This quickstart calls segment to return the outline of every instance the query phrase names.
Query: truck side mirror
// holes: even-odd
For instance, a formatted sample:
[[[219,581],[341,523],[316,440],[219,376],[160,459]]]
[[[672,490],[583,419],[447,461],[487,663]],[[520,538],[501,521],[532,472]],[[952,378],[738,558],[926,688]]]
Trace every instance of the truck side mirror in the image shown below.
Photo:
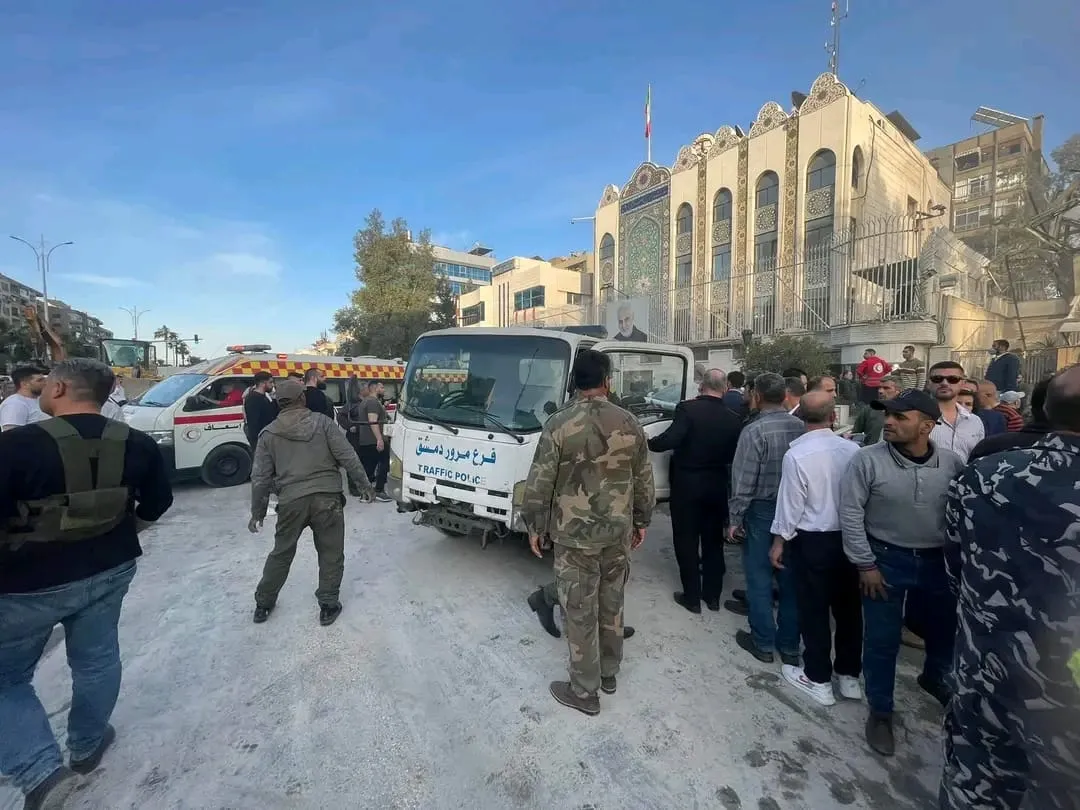
[[[185,410],[188,411],[198,410],[200,406],[200,403],[197,397],[193,396],[189,396],[186,400],[185,405]]]

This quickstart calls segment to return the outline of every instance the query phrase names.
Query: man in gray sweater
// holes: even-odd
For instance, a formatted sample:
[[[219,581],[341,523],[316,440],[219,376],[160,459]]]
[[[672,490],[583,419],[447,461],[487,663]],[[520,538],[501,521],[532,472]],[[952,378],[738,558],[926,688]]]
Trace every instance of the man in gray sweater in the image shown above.
[[[863,659],[865,691],[870,711],[866,726],[866,739],[873,750],[890,757],[895,749],[892,719],[896,664],[907,602],[908,611],[918,616],[925,631],[926,659],[917,683],[944,705],[948,702],[947,676],[951,670],[956,623],[956,600],[949,586],[944,556],[946,538],[945,505],[950,482],[965,466],[959,455],[935,446],[928,437],[941,415],[935,399],[923,391],[907,390],[891,400],[879,400],[870,405],[885,412],[882,442],[859,450],[842,478],[839,513],[845,553],[858,569],[863,597],[864,632]]]

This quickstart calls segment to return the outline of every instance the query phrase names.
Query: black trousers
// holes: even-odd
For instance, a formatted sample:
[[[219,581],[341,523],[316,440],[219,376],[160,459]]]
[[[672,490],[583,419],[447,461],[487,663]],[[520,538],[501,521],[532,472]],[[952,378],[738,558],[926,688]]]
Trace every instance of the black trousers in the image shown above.
[[[837,674],[858,677],[861,672],[863,630],[862,607],[857,568],[844,555],[841,532],[800,532],[786,544],[786,555],[794,568],[800,632],[804,643],[803,663],[806,677],[816,683],[830,683],[834,669]],[[835,625],[835,640],[830,622],[830,612]],[[832,660],[835,644],[835,668]]]
[[[715,481],[698,479],[691,481],[673,479],[672,484],[671,516],[674,550],[679,569],[683,593],[691,604],[704,599],[709,601],[718,600],[722,592],[726,565],[724,554],[724,531],[727,515],[727,493],[721,477]]]
[[[364,445],[357,445],[357,453],[368,477],[377,493],[384,492],[388,474],[389,452],[384,440],[384,450],[378,451],[376,444]]]

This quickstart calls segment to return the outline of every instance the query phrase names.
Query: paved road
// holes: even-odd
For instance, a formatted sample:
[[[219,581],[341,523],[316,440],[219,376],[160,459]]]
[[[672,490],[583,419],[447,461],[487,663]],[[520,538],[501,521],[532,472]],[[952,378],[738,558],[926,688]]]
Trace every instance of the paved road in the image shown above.
[[[617,696],[603,698],[602,715],[591,719],[553,703],[546,684],[564,674],[565,644],[542,633],[523,601],[529,590],[550,576],[550,563],[534,560],[521,545],[488,547],[418,527],[386,505],[348,505],[349,549],[341,619],[329,629],[317,625],[314,554],[305,541],[275,613],[265,626],[250,624],[251,595],[273,527],[255,538],[246,532],[246,487],[218,491],[195,486],[179,492],[173,512],[145,536],[146,553],[126,604],[120,629],[126,677],[113,721],[120,732],[115,746],[72,805],[84,808],[236,808],[428,808],[592,810],[687,808],[730,810],[827,810],[845,807],[891,810],[931,809],[940,765],[937,706],[914,686],[914,658],[901,664],[899,754],[888,763],[868,753],[862,740],[865,705],[846,703],[827,710],[810,704],[779,681],[779,666],[762,666],[736,647],[731,639],[741,620],[725,612],[692,617],[670,602],[676,579],[668,519],[661,514],[635,561],[628,598],[628,618],[640,631],[628,644]],[[56,649],[43,660],[35,680],[58,733],[62,733],[70,689],[63,653]],[[22,807],[12,790],[0,786],[0,809]]]

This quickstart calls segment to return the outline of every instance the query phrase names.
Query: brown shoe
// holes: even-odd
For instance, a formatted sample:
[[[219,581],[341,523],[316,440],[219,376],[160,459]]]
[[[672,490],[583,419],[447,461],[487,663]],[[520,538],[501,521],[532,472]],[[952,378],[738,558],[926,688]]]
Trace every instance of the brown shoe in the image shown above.
[[[563,705],[577,710],[588,715],[597,715],[601,709],[598,696],[579,697],[573,690],[570,682],[557,681],[550,684],[550,692],[557,702]]]
[[[902,630],[902,634],[901,641],[903,645],[912,648],[922,650],[926,649],[924,640],[905,627]]]

